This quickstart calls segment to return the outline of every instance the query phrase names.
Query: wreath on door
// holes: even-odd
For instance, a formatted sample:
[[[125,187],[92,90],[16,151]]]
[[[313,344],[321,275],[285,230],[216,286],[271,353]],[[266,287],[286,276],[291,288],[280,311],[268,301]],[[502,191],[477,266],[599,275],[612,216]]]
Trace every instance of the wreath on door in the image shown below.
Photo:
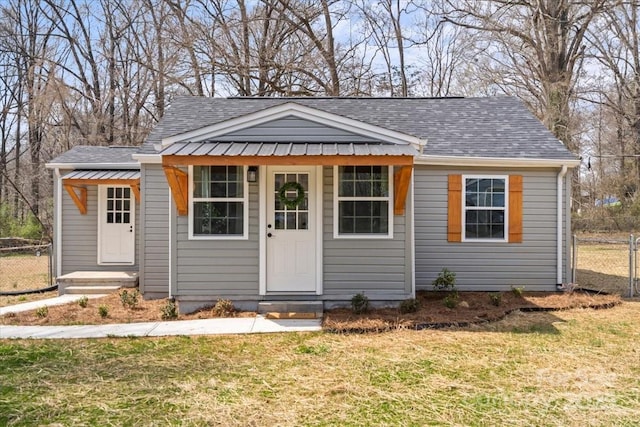
[[[296,182],[287,182],[280,187],[279,192],[279,199],[281,203],[285,205],[289,209],[295,209],[298,205],[304,201],[305,197],[305,189],[300,183]],[[294,198],[288,198],[286,192],[294,190],[297,192],[297,196]]]

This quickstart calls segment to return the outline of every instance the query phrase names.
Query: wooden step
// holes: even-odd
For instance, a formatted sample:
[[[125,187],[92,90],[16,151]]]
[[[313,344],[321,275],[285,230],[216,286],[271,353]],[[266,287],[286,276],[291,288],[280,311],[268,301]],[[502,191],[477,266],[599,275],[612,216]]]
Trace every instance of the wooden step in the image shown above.
[[[258,303],[258,313],[266,315],[266,317],[275,319],[296,318],[310,318],[313,316],[320,319],[323,315],[323,301],[263,301]]]

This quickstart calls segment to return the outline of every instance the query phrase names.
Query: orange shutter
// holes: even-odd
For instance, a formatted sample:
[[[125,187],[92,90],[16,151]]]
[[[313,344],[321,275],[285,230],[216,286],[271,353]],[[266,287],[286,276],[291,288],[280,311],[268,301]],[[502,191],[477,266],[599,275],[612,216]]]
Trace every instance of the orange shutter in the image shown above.
[[[521,243],[523,239],[522,225],[523,203],[523,181],[521,175],[510,175],[509,179],[509,234],[508,239],[509,243]]]
[[[462,175],[448,175],[448,242],[462,242]]]

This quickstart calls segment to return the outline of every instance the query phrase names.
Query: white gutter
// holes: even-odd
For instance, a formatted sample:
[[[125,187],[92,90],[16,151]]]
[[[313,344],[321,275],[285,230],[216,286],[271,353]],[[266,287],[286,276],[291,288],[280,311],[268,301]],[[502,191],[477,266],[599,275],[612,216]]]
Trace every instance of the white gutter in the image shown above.
[[[563,159],[537,159],[515,158],[485,157],[440,156],[422,155],[414,157],[414,163],[418,165],[447,166],[467,166],[498,167],[502,168],[507,167],[575,167],[580,165],[580,159],[571,160]]]
[[[62,256],[61,252],[62,246],[62,177],[58,168],[54,168],[54,172],[57,180],[56,183],[56,187],[57,197],[56,204],[55,227],[54,239],[55,241],[55,250],[56,266],[55,277],[62,275]]]
[[[162,156],[159,154],[134,154],[133,153],[132,158],[140,163],[149,164],[161,164],[162,162]]]
[[[563,282],[563,255],[562,251],[563,243],[563,225],[563,180],[567,171],[567,166],[563,165],[557,176],[557,286],[561,286]]]

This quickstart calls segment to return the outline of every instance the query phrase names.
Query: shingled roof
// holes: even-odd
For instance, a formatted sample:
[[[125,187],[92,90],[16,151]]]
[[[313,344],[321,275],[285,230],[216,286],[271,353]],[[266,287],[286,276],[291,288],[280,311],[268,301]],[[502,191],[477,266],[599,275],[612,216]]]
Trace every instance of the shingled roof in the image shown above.
[[[427,140],[424,155],[445,156],[513,158],[575,160],[576,156],[567,150],[541,122],[531,114],[518,99],[509,97],[461,98],[214,98],[189,96],[175,98],[163,118],[150,134],[141,148],[141,153],[157,153],[152,144],[158,144],[165,138],[193,130],[213,125],[285,103],[293,103]]]
[[[133,169],[138,167],[139,163],[132,158],[132,154],[137,153],[141,147],[129,147],[113,146],[109,147],[99,146],[76,146],[51,160],[48,164],[72,164],[95,165],[98,167],[106,165],[117,165]]]

